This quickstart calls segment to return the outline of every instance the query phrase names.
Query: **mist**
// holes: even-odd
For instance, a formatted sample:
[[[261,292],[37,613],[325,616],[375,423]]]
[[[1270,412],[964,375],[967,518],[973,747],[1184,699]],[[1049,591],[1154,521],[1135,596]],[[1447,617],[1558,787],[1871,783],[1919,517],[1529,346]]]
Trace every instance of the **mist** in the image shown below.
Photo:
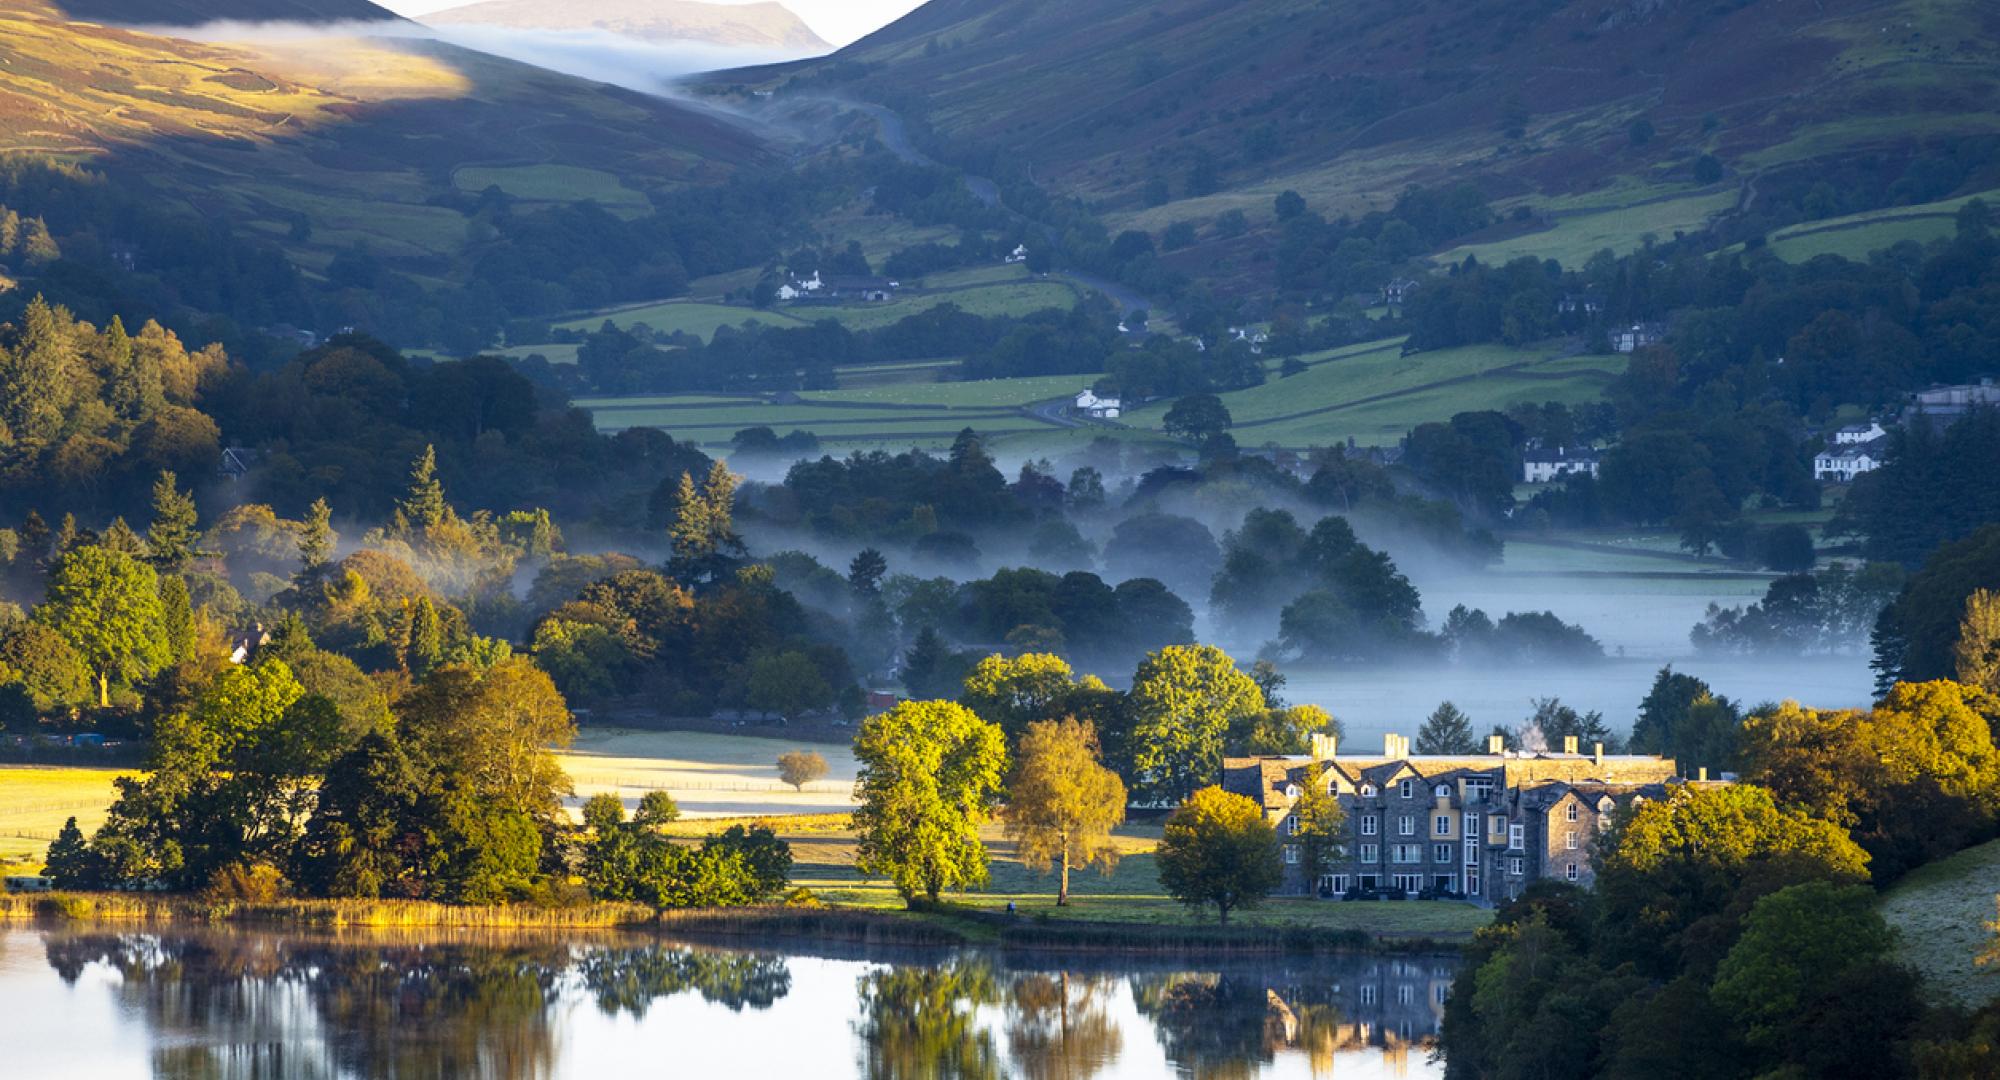
[[[599,30],[559,31],[472,26],[433,27],[406,21],[352,21],[325,23],[215,21],[197,26],[141,26],[134,29],[161,36],[217,43],[290,44],[313,40],[362,38],[437,42],[523,63],[536,67],[656,96],[681,97],[672,90],[674,81],[699,72],[788,61],[818,54],[810,50],[763,49],[725,46],[700,41],[652,42]]]

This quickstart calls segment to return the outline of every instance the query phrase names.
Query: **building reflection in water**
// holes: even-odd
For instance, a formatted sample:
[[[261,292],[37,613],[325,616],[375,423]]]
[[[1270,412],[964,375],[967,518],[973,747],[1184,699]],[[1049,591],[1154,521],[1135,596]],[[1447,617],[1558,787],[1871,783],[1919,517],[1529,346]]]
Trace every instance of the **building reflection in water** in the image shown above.
[[[605,1034],[585,1022],[590,1013],[685,1049],[753,1057],[767,1046],[702,1047],[732,1014],[731,1031],[763,1032],[824,1067],[844,1056],[868,1079],[1088,1080],[1101,1074],[1235,1078],[1260,1076],[1279,1059],[1301,1059],[1313,1076],[1332,1076],[1337,1057],[1365,1059],[1378,1075],[1427,1075],[1456,960],[1412,957],[1275,958],[1192,967],[1110,957],[1052,967],[1048,958],[979,952],[884,954],[824,947],[809,955],[711,948],[626,936],[579,940],[502,934],[345,936],[178,930],[161,933],[44,933],[49,968],[72,989],[83,982],[115,996],[120,1013],[142,1022],[150,1070],[165,1077],[558,1076],[577,1072],[579,1043]],[[645,1027],[671,1001],[679,1019]],[[717,1019],[689,1027],[687,1007]]]

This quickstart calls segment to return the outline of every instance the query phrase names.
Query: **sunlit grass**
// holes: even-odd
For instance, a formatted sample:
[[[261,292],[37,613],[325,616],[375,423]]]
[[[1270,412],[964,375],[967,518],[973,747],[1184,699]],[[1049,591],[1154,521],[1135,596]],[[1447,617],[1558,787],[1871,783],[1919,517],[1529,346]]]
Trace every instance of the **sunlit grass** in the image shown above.
[[[1883,916],[1899,931],[1898,950],[1902,959],[1924,975],[1924,986],[1936,995],[1971,1007],[2000,998],[2000,964],[1976,965],[1975,958],[1995,940],[1984,924],[1996,918],[1996,894],[2000,894],[2000,841],[1994,841],[1918,869],[1887,892],[1880,903]]]

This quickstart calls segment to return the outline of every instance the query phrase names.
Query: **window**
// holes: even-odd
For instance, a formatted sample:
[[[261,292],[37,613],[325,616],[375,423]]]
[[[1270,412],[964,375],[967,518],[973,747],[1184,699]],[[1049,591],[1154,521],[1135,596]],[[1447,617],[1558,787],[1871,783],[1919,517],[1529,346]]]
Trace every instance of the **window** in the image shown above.
[[[1374,815],[1365,815],[1360,818],[1360,834],[1366,836],[1376,835],[1378,831],[1378,818]]]
[[[1579,816],[1579,807],[1577,803],[1573,801],[1566,805],[1566,820],[1573,822],[1577,821]]]
[[[1510,876],[1521,876],[1524,871],[1524,859],[1520,857],[1510,857],[1508,862]]]
[[[1416,893],[1422,891],[1422,874],[1395,874],[1393,878],[1394,887],[1409,893]]]
[[[1567,850],[1579,850],[1579,835],[1577,831],[1573,830],[1566,831],[1565,841]]]
[[[1439,874],[1434,877],[1434,888],[1440,893],[1457,893],[1457,880],[1455,876],[1450,874]]]
[[[1299,830],[1299,819],[1295,816],[1288,816],[1286,823],[1286,830],[1288,835],[1296,835]]]
[[[1300,788],[1295,784],[1287,783],[1282,791],[1286,798],[1294,800],[1298,799],[1302,793]]]
[[[1422,861],[1422,849],[1420,844],[1397,844],[1394,849],[1394,861],[1399,863],[1414,864]]]
[[[1398,823],[1399,835],[1406,836],[1416,836],[1416,820],[1415,815],[1401,815]]]
[[[1435,816],[1434,826],[1435,836],[1447,836],[1451,835],[1452,814],[1439,814]]]
[[[1477,865],[1479,858],[1479,851],[1477,841],[1469,835],[1464,843],[1464,861],[1467,866]]]
[[[1406,799],[1414,798],[1414,781],[1409,779],[1403,779],[1399,785],[1399,794],[1401,798]]]
[[[1397,986],[1397,996],[1398,1004],[1403,1005],[1409,1005],[1413,1003],[1414,997],[1414,988],[1410,985],[1406,983]]]
[[[1597,819],[1597,829],[1600,833],[1608,831],[1612,824],[1612,819],[1610,815],[1606,814],[1601,814]]]
[[[1440,863],[1449,863],[1452,858],[1452,844],[1435,844],[1433,853],[1434,861]]]
[[[1348,889],[1348,874],[1327,874],[1320,877],[1320,888],[1322,892],[1335,896],[1343,895]]]
[[[1504,836],[1507,824],[1504,818],[1494,814],[1489,820],[1492,838],[1496,843]]]
[[[1358,988],[1360,1005],[1369,1006],[1376,1004],[1377,998],[1377,987],[1372,984],[1363,984]]]
[[[1435,786],[1434,791],[1434,796],[1441,799],[1449,798],[1451,794],[1451,789],[1450,785],[1441,783]]]
[[[1479,821],[1480,817],[1479,813],[1466,813],[1463,817],[1463,834],[1468,841],[1476,839],[1478,835],[1480,826]]]
[[[1441,1006],[1446,1004],[1450,988],[1449,983],[1443,982],[1433,983],[1433,997],[1434,1003]]]
[[[1579,865],[1573,862],[1566,865],[1565,875],[1567,880],[1571,882],[1575,882],[1579,880]]]
[[[1362,784],[1359,790],[1360,797],[1373,797],[1377,795],[1378,790],[1374,784]]]
[[[1465,872],[1466,892],[1468,896],[1476,897],[1481,895],[1481,878],[1479,872],[1469,866]]]
[[[1284,845],[1284,860],[1286,864],[1295,865],[1299,863],[1300,859],[1300,847],[1297,845]]]
[[[1508,847],[1512,850],[1520,850],[1524,848],[1524,836],[1525,828],[1523,824],[1514,823],[1508,826]]]
[[[1364,863],[1374,863],[1379,861],[1379,852],[1378,845],[1370,843],[1362,843],[1360,847],[1360,860]]]
[[[1491,777],[1472,777],[1464,780],[1467,800],[1484,799],[1490,797],[1494,784]]]

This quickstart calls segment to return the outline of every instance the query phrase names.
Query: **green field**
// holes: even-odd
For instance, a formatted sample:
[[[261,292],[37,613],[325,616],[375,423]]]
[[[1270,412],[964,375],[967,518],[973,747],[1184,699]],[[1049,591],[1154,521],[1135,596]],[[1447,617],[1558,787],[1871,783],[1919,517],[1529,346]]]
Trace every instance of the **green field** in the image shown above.
[[[1637,249],[1647,234],[1662,240],[1672,239],[1675,230],[1692,231],[1703,227],[1713,216],[1735,206],[1738,196],[1735,188],[1662,198],[1633,205],[1558,211],[1552,228],[1488,243],[1460,246],[1436,257],[1439,264],[1462,261],[1468,254],[1495,266],[1525,256],[1559,261],[1565,268],[1576,269],[1600,250],[1609,249],[1621,255]]]
[[[2000,204],[2000,189],[1958,198],[1868,212],[1795,225],[1770,234],[1767,245],[1773,253],[1790,262],[1803,262],[1822,254],[1832,254],[1863,262],[1869,255],[1909,239],[1920,244],[1956,236],[1955,215],[1964,204],[1978,197],[1992,204]]]
[[[801,326],[830,318],[853,330],[877,329],[948,303],[979,316],[1022,316],[1048,308],[1067,310],[1079,300],[1080,292],[1069,284],[1052,280],[1028,280],[1017,267],[1000,267],[997,271],[977,270],[955,275],[937,275],[934,281],[950,280],[948,288],[934,283],[922,290],[906,289],[887,302],[842,305],[820,304],[782,305],[767,309],[697,300],[677,300],[589,312],[557,323],[565,329],[595,330],[607,321],[622,328],[644,324],[661,333],[685,332],[709,339],[721,326],[737,326],[754,321],[770,326]]]
[[[1379,342],[1306,357],[1309,370],[1288,378],[1274,378],[1260,386],[1221,395],[1235,422],[1231,432],[1240,445],[1302,447],[1340,443],[1351,437],[1365,445],[1391,445],[1419,423],[1445,419],[1460,411],[1502,408],[1522,400],[1579,402],[1597,399],[1626,361],[1622,356],[1557,356],[1554,344],[1517,349],[1498,345],[1470,346],[1405,355]],[[1156,402],[1127,413],[1127,423],[1158,430],[1171,402]]]
[[[1919,869],[1885,893],[1880,905],[1883,915],[1899,933],[1898,948],[1902,959],[1923,974],[1926,988],[1946,1000],[1973,1007],[2000,998],[2000,964],[1976,965],[1975,957],[1994,942],[1996,936],[1984,925],[2000,917],[1995,908],[2000,890],[2000,842],[1996,840]]]
[[[615,175],[601,170],[554,164],[506,167],[468,166],[455,171],[452,178],[455,186],[462,191],[478,193],[493,185],[516,199],[564,203],[587,199],[615,212],[642,214],[650,210],[650,202],[644,194],[626,187]]]
[[[596,312],[558,323],[560,328],[593,331],[608,321],[622,329],[643,324],[662,334],[687,333],[706,339],[711,339],[719,328],[755,322],[770,326],[803,326],[806,322],[777,309],[758,310],[752,307],[692,301],[669,301],[660,303]]]

